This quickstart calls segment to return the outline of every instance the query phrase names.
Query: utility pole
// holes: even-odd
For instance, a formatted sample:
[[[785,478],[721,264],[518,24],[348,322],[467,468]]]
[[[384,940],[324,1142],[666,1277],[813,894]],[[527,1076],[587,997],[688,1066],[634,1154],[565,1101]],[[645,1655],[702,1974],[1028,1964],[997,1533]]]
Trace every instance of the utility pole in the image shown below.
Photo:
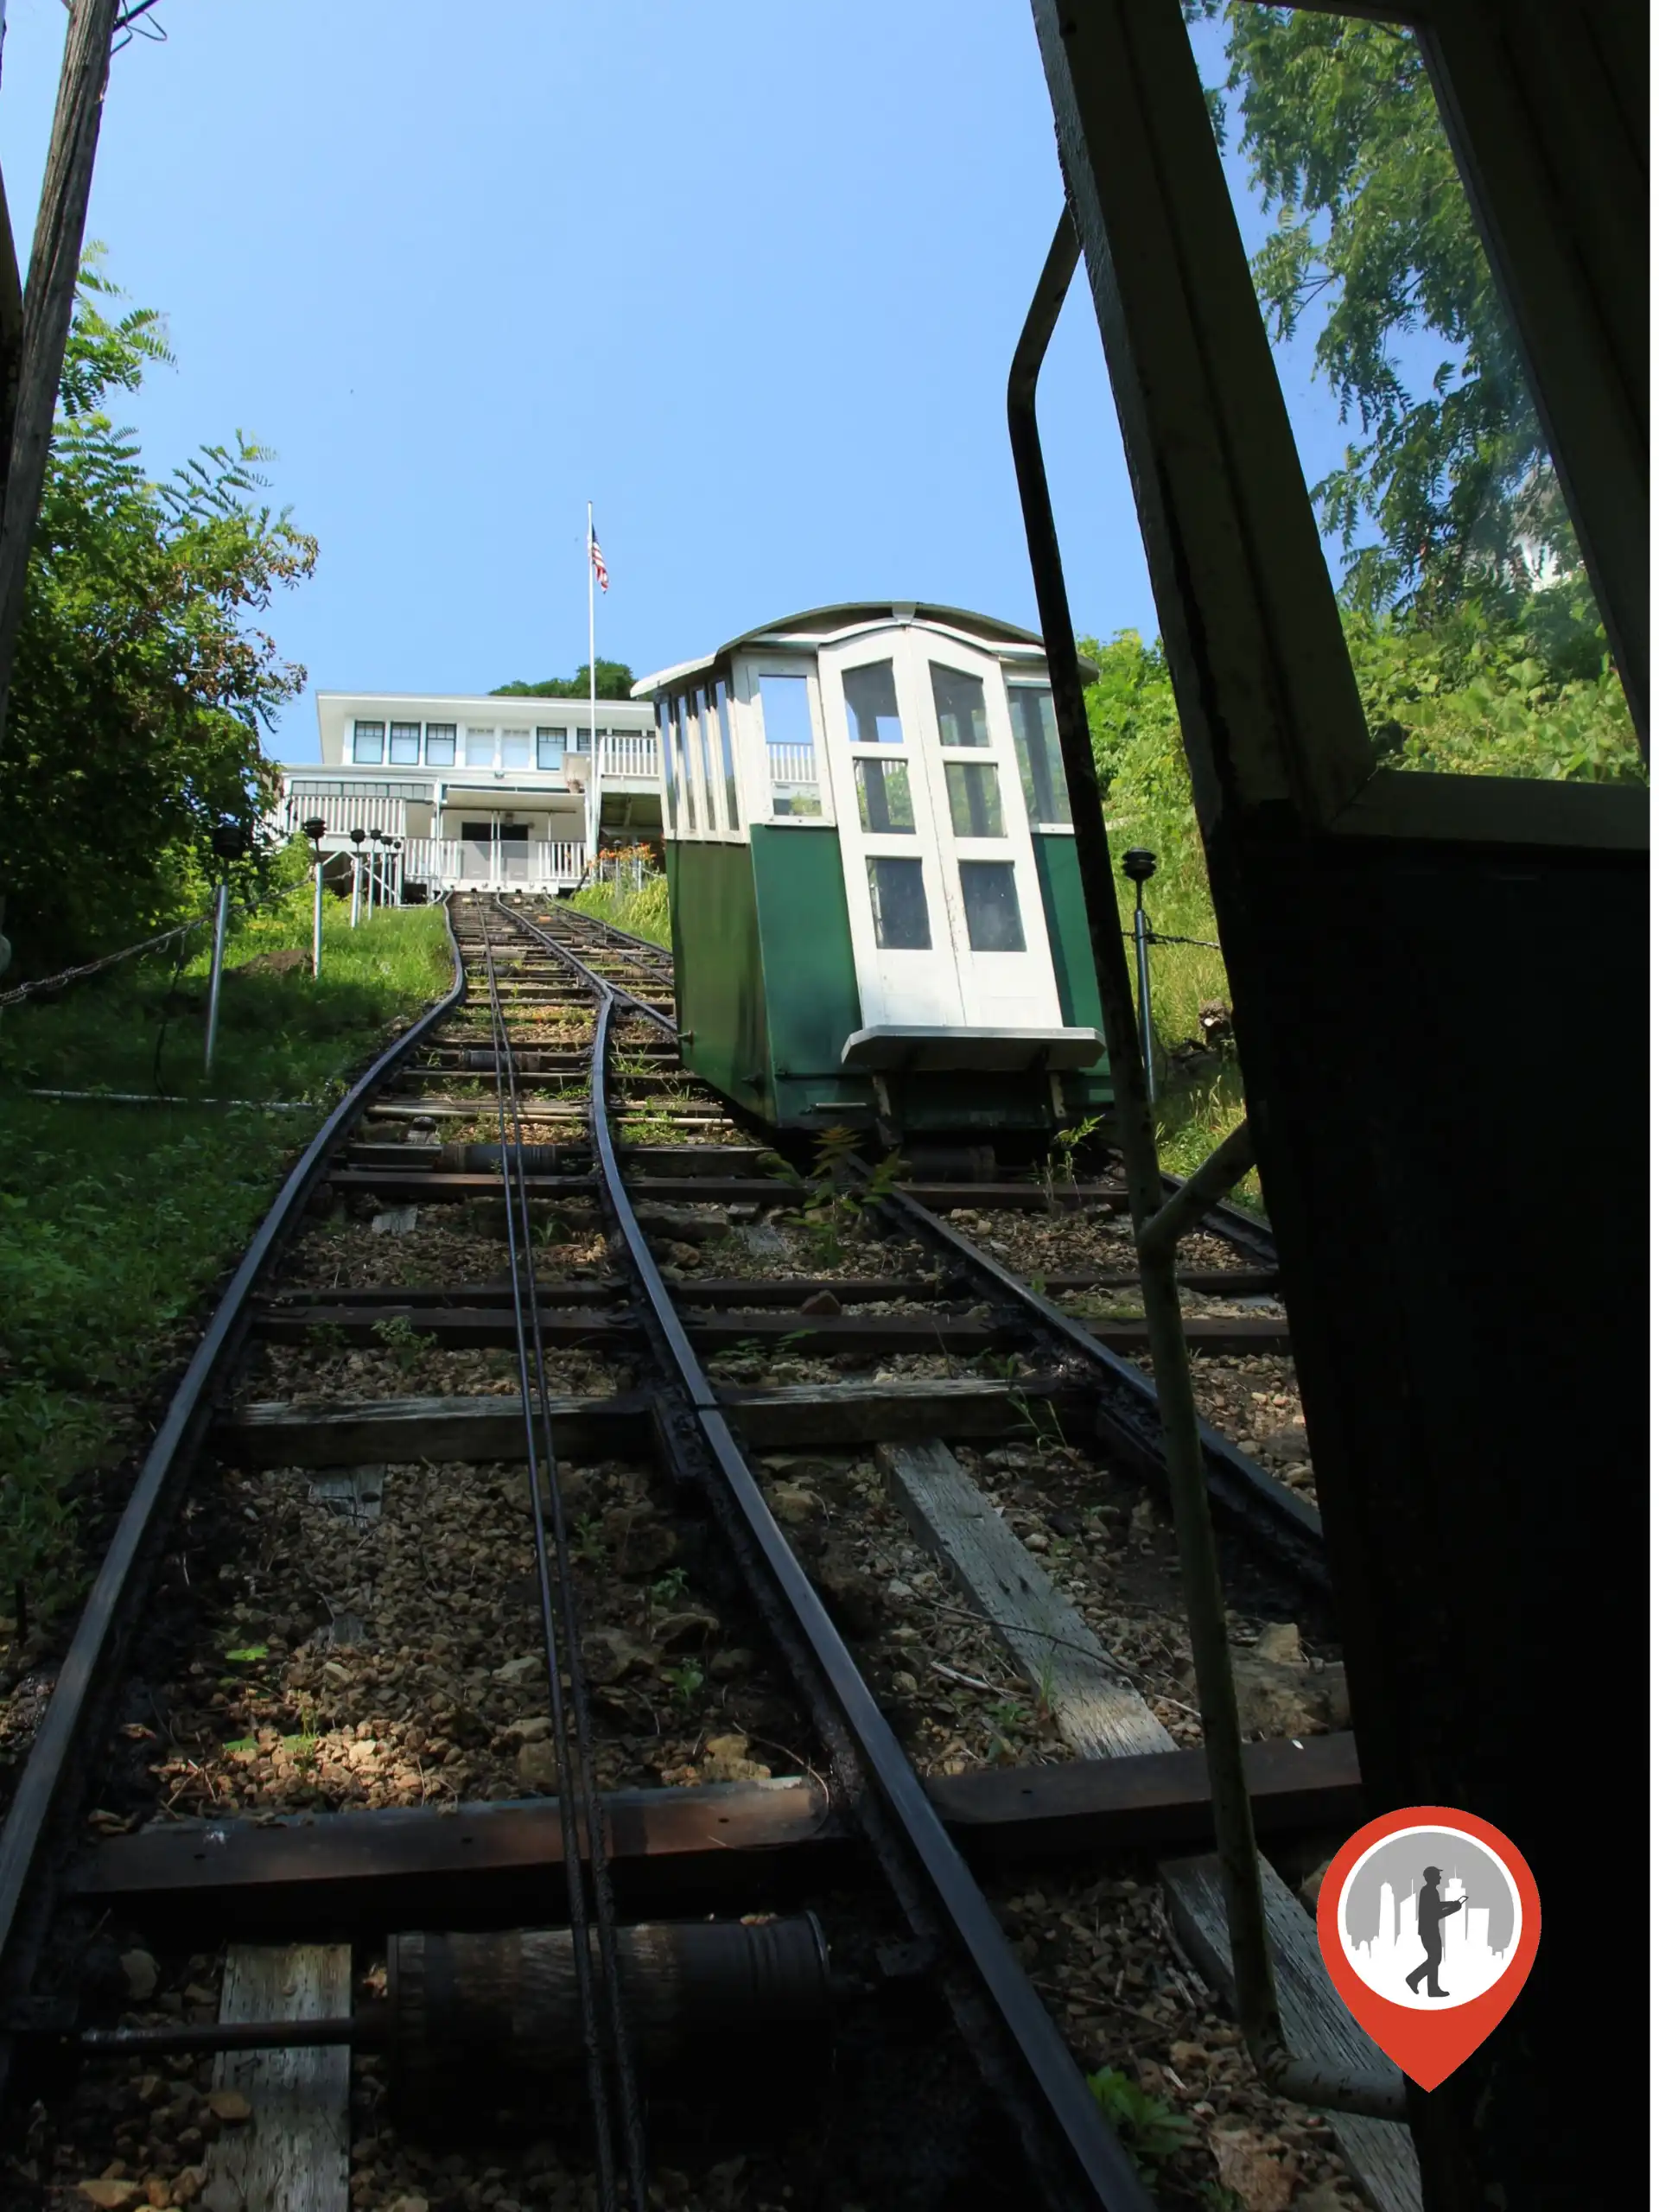
[[[58,97],[28,274],[13,340],[17,263],[8,223],[0,259],[0,450],[4,455],[3,507],[0,507],[0,745],[3,744],[5,709],[22,610],[24,579],[43,486],[64,353],[72,317],[112,39],[123,14],[122,0],[68,0],[68,20]]]

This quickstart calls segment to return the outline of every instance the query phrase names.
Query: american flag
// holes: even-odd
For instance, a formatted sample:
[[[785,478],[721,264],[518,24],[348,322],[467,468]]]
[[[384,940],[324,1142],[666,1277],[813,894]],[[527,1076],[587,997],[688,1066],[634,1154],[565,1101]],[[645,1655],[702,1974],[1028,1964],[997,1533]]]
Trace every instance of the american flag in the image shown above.
[[[589,547],[594,572],[601,591],[608,591],[608,582],[607,567],[596,538],[590,530]]]

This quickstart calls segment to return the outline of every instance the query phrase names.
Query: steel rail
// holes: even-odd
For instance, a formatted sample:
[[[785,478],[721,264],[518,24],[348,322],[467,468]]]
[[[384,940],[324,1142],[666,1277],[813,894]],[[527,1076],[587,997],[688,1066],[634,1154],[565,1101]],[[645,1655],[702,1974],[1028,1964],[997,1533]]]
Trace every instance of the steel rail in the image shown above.
[[[1225,1198],[1213,1201],[1206,1211],[1201,1226],[1242,1251],[1262,1266],[1270,1268],[1278,1266],[1277,1247],[1269,1224]],[[607,937],[618,937],[652,958],[671,965],[672,954],[666,949],[579,911],[573,917],[581,928],[594,928]],[[1161,1179],[1166,1192],[1172,1196],[1184,1187],[1185,1179],[1166,1173]],[[658,1012],[637,1001],[633,1002],[668,1031],[674,1027]],[[747,1116],[751,1109],[738,1109]]]
[[[900,1186],[885,1193],[880,1204],[951,1252],[1092,1366],[1098,1380],[1098,1433],[1128,1457],[1143,1477],[1166,1479],[1155,1383],[1151,1377]],[[1244,1525],[1304,1581],[1321,1592],[1329,1592],[1329,1580],[1321,1517],[1317,1509],[1278,1480],[1210,1424],[1198,1421],[1209,1494],[1230,1518]]]
[[[899,1185],[887,1194],[882,1204],[946,1249],[1090,1363],[1099,1380],[1098,1416],[1102,1438],[1124,1456],[1141,1479],[1162,1484],[1166,1478],[1156,1388],[1153,1379]],[[1217,1506],[1313,1590],[1328,1596],[1330,1586],[1322,1522],[1319,1510],[1277,1479],[1212,1426],[1200,1419],[1198,1428],[1210,1493]],[[1252,1255],[1277,1261],[1269,1233],[1241,1214],[1240,1224],[1252,1234]],[[672,1022],[613,984],[610,988],[669,1033],[676,1033]],[[550,936],[544,939],[582,967],[569,944]],[[1185,1187],[1184,1179],[1166,1175],[1162,1181],[1173,1195]],[[514,914],[518,924],[541,935],[539,925]]]
[[[1107,2123],[1050,2014],[1011,1951],[1006,1936],[769,1508],[690,1344],[634,1212],[608,1123],[606,1060],[612,1015],[621,995],[563,944],[521,915],[507,915],[583,975],[600,1001],[593,1053],[592,1141],[605,1194],[646,1303],[702,1441],[753,1548],[810,1652],[818,1681],[852,1738],[860,1766],[899,1828],[934,1909],[941,1915],[1017,2061],[1026,2093],[1050,2120],[1060,2163],[1053,2167],[1071,2201],[1115,2212],[1153,2212],[1152,2202],[1130,2158]],[[1025,2127],[1028,2149],[1039,2150]]]
[[[500,1154],[516,1338],[550,1715],[556,1749],[557,1793],[577,1993],[594,2122],[601,2212],[612,2212],[617,2200],[614,2148],[606,2052],[607,2044],[622,2114],[623,2150],[633,2212],[645,2212],[649,2180],[639,2096],[621,1997],[614,1915],[592,1752],[590,1714],[565,1516],[549,1408],[550,1395],[523,1164],[523,1135],[512,1039],[503,1009],[486,908],[483,916],[483,954],[494,1040]],[[589,1914],[577,1827],[579,1811],[585,1828],[601,1970],[597,1987],[588,1936]],[[541,1487],[545,1465],[554,1554],[550,1560]],[[561,1678],[561,1662],[571,1683],[568,1705]]]
[[[38,1955],[41,1916],[27,1916],[22,1908],[49,1877],[44,1851],[106,1693],[123,1657],[151,1560],[150,1553],[211,1417],[213,1396],[251,1326],[250,1301],[257,1284],[328,1166],[331,1155],[363,1116],[372,1098],[464,995],[465,975],[451,912],[445,906],[454,977],[448,993],[383,1051],[329,1113],[283,1184],[222,1294],[144,1459],[90,1592],[0,1834],[0,2000],[10,2006],[24,1995]],[[0,2092],[10,2072],[13,2038],[0,2034]]]
[[[671,964],[673,957],[671,950],[582,910],[567,907],[561,911],[561,918],[568,919],[574,914],[582,925],[597,930],[607,938],[619,939],[629,949],[638,949],[656,959]],[[514,920],[526,918],[513,913]]]

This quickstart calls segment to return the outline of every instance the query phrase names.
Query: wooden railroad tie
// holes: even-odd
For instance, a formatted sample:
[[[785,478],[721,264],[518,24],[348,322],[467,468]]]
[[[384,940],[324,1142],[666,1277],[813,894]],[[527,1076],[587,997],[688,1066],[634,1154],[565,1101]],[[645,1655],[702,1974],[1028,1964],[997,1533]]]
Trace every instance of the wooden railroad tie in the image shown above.
[[[275,1938],[319,1926],[355,1935],[481,1915],[503,1925],[546,1914],[549,1876],[563,1863],[558,1803],[544,1797],[446,1808],[395,1808],[278,1817],[170,1821],[92,1844],[69,1873],[69,1892],[92,1904],[159,1925],[182,1917],[191,1927]],[[769,1895],[801,1896],[849,1871],[858,1853],[856,1826],[832,1806],[817,1779],[800,1777],[607,1793],[602,1802],[618,1897],[628,1910],[698,1910]],[[1212,1837],[1207,1774],[1201,1751],[1176,1751],[929,1777],[926,1792],[971,1864],[982,1867],[1069,1859],[1109,1849],[1205,1843]],[[1264,1833],[1351,1822],[1363,1804],[1353,1738],[1344,1734],[1249,1745],[1245,1761],[1257,1823]]]
[[[1024,1344],[1031,1333],[1028,1320],[1012,1312],[997,1319],[962,1313],[817,1314],[774,1311],[720,1313],[686,1305],[681,1313],[694,1348],[714,1356],[741,1346],[810,1348],[815,1356],[944,1351],[965,1357]],[[315,1303],[302,1309],[266,1308],[258,1317],[259,1332],[275,1342],[303,1343],[310,1331],[322,1326],[339,1331],[352,1343],[373,1344],[377,1331],[393,1317],[407,1319],[437,1348],[508,1347],[518,1343],[516,1313],[505,1302],[422,1308],[391,1300],[378,1312],[359,1305]],[[558,1306],[542,1316],[543,1339],[550,1349],[583,1348],[602,1356],[607,1350],[637,1347],[641,1325],[633,1315],[580,1313]],[[1285,1322],[1260,1316],[1189,1319],[1184,1330],[1191,1349],[1212,1354],[1289,1353],[1290,1343]],[[1098,1341],[1125,1352],[1147,1350],[1150,1340],[1144,1323],[1089,1319],[1082,1323]],[[680,1286],[690,1297],[702,1290],[693,1277]]]

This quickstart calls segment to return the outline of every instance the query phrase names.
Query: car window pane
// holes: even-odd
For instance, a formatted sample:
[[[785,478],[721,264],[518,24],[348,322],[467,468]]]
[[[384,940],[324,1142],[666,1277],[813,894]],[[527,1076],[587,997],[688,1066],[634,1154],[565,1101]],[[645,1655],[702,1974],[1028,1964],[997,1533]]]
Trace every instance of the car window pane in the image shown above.
[[[944,764],[953,831],[959,837],[1000,837],[1005,834],[997,770],[994,764],[967,763],[952,760]]]
[[[865,830],[876,834],[913,834],[916,825],[906,762],[877,756],[861,759],[854,763],[861,823]]]
[[[903,741],[892,660],[886,660],[845,670],[842,681],[849,737],[854,743],[902,744]]]
[[[867,861],[877,944],[885,949],[930,950],[931,942],[920,859],[872,857]]]
[[[986,747],[989,744],[983,683],[978,677],[936,663],[930,663],[932,691],[941,745],[948,747]]]
[[[1009,698],[1015,743],[1028,818],[1033,823],[1070,824],[1072,818],[1061,758],[1051,690],[1047,686],[1010,685]]]
[[[970,948],[977,951],[1020,952],[1026,949],[1012,861],[962,861],[959,869]]]

